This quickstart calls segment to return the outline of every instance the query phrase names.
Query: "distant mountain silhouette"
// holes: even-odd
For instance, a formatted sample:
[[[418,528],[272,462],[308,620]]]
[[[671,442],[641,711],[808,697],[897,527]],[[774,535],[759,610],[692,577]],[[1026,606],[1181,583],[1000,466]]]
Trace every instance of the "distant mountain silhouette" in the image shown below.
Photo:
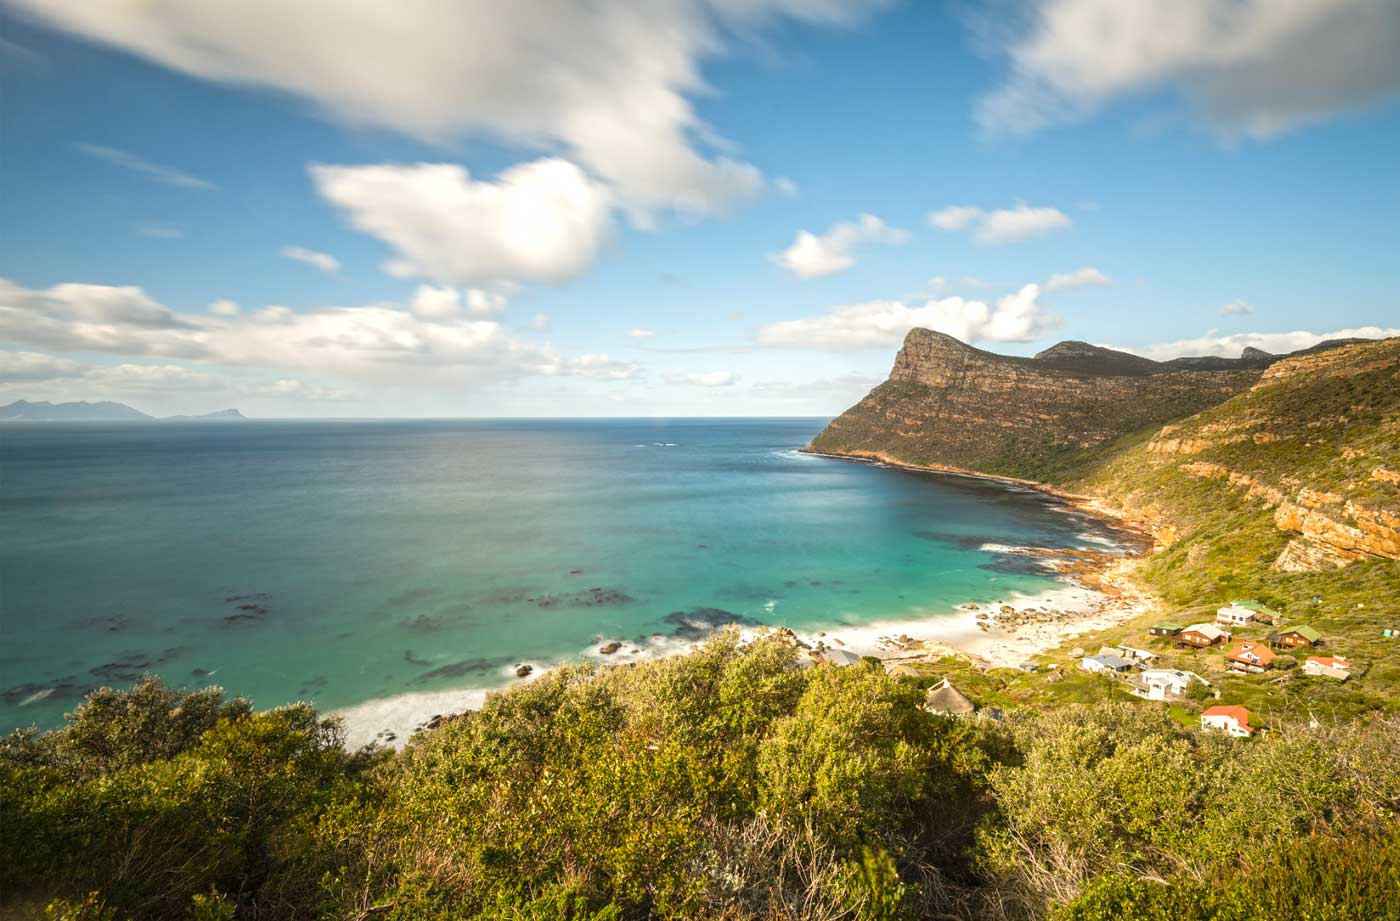
[[[53,403],[45,401],[32,402],[20,399],[0,408],[0,421],[60,422],[125,421],[153,420],[157,418],[125,404],[110,401]],[[203,415],[184,415],[167,417],[171,420],[188,421],[235,421],[247,419],[236,409],[231,408]]]

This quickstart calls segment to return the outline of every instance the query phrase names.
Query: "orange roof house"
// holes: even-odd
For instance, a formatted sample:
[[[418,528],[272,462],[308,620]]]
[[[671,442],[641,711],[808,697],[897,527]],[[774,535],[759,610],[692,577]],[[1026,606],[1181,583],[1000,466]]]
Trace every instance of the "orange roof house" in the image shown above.
[[[1237,705],[1217,705],[1204,710],[1201,715],[1202,729],[1219,730],[1236,737],[1248,737],[1254,735],[1255,729],[1249,725],[1249,712],[1245,707]]]
[[[1265,644],[1245,641],[1225,650],[1226,668],[1251,673],[1260,673],[1272,666],[1275,655]]]

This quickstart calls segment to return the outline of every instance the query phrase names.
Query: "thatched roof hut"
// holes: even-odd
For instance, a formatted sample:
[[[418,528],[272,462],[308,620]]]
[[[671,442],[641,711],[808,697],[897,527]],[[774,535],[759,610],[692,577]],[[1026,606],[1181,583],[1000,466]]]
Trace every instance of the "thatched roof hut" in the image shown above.
[[[926,709],[935,713],[957,715],[972,713],[976,707],[971,700],[951,685],[946,678],[938,684],[929,689],[924,705]]]

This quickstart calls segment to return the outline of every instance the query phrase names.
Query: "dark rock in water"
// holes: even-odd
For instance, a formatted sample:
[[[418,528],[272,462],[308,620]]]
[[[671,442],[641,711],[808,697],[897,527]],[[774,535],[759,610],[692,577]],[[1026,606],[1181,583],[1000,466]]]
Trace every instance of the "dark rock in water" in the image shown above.
[[[784,588],[788,588],[789,589],[797,587],[799,583],[795,580],[785,580],[783,584]]]
[[[405,650],[404,655],[404,659],[409,663],[417,666],[426,667],[432,665],[432,661],[420,659],[414,656],[412,650]]]
[[[622,643],[617,641],[612,641],[605,644],[599,648],[599,653],[605,655],[610,655],[617,652],[622,647]]]
[[[195,668],[191,670],[191,676],[198,678],[210,677],[211,673],[210,671],[203,668]]]
[[[468,659],[438,667],[417,677],[414,683],[422,683],[441,678],[453,678],[471,674],[478,674],[494,671],[505,665],[510,664],[511,660],[498,657]]]
[[[441,622],[435,617],[430,615],[418,615],[418,616],[400,620],[400,626],[419,632],[432,632],[440,630],[442,626]]]
[[[672,636],[688,640],[702,640],[723,626],[734,624],[748,626],[758,626],[762,623],[749,617],[718,608],[701,607],[685,611],[674,611],[664,617],[664,622],[673,625]]]
[[[250,601],[261,601],[266,600],[271,596],[267,593],[245,593],[231,595],[225,598],[225,602],[230,604],[239,602]]]
[[[575,568],[570,570],[568,574],[571,575],[581,575],[584,570]]]
[[[252,613],[238,613],[240,614],[228,615],[222,619],[225,624],[233,626],[258,624],[262,622],[264,615]]]
[[[516,676],[522,678],[526,677],[533,672],[533,667],[528,664],[520,664],[516,666],[515,671]]]
[[[588,589],[572,593],[531,596],[525,599],[543,609],[608,606],[618,606],[632,603],[635,599],[618,589],[599,587],[593,587]]]

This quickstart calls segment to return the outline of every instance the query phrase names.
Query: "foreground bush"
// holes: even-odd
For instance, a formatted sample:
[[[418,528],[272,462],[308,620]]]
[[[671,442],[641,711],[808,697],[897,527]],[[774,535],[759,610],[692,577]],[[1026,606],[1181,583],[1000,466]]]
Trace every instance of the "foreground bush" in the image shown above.
[[[796,650],[773,638],[745,644],[724,633],[690,656],[608,669],[562,668],[412,740],[402,752],[343,753],[339,727],[303,705],[259,713],[212,690],[183,695],[149,679],[128,692],[100,691],[55,733],[13,733],[0,747],[0,915],[93,921],[196,919],[642,919],[1073,919],[1173,917],[1210,919],[1384,917],[1385,906],[1399,904],[1400,722],[1391,720],[1238,741],[1183,728],[1143,705],[1125,704],[992,719],[938,717],[921,710],[921,692],[872,665],[802,667]]]

